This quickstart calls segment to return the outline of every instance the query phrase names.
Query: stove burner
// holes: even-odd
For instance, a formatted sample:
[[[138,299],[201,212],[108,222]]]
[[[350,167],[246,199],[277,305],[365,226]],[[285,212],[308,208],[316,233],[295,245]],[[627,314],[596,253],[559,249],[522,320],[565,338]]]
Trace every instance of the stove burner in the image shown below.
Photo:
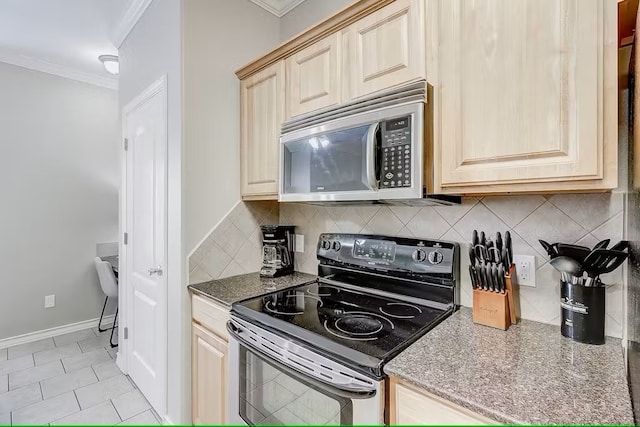
[[[307,291],[310,295],[322,297],[323,296],[329,296],[333,295],[329,292],[321,292],[320,290],[321,286],[323,288],[327,288],[332,289],[336,291],[335,293],[339,293],[340,292],[340,288],[331,285],[319,284],[318,287],[318,291],[316,292],[311,290],[311,288],[307,289]]]
[[[384,316],[375,313],[359,312],[348,312],[333,322],[335,327],[340,333],[332,331],[329,327],[328,320],[324,320],[324,327],[330,334],[343,339],[359,341],[368,341],[377,340],[379,336],[362,337],[364,336],[377,334],[384,329],[384,323],[380,319],[387,322],[392,330],[396,328],[393,322]],[[341,328],[340,324],[344,325]]]
[[[401,319],[411,319],[422,313],[422,310],[418,307],[414,305],[406,303],[387,303],[385,307],[379,307],[380,312],[391,317]]]
[[[298,309],[297,306],[292,306],[296,311],[281,311],[276,305],[274,308],[274,304],[273,300],[269,300],[264,305],[265,309],[270,312],[275,314],[286,315],[300,315],[304,314],[304,305],[302,310]],[[301,297],[314,299],[319,302],[319,306],[322,307],[323,303],[321,299],[311,295],[298,294],[296,295],[286,295],[286,298],[297,298]],[[286,310],[290,306],[285,306]]]
[[[338,318],[335,323],[335,327],[340,331],[347,334],[359,336],[363,336],[376,334],[383,329],[383,325],[380,320],[363,315],[349,315]]]

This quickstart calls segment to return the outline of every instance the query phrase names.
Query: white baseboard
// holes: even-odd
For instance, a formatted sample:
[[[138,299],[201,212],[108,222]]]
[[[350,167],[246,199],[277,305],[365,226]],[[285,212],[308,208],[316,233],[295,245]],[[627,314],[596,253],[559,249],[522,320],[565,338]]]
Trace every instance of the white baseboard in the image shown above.
[[[85,321],[74,323],[52,328],[20,335],[3,339],[0,339],[0,349],[6,348],[39,340],[53,337],[68,333],[74,332],[86,329],[93,328],[98,326],[99,318],[96,318]],[[109,315],[103,317],[103,326],[110,325],[112,324],[115,316],[113,315]]]

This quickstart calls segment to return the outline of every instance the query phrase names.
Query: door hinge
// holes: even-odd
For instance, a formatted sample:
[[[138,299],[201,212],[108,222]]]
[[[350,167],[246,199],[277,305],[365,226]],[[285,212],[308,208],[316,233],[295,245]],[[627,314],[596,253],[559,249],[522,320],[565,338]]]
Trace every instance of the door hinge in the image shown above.
[[[128,243],[128,233],[125,232],[124,235],[123,239],[124,241],[124,245],[127,245]]]
[[[124,330],[124,339],[127,340],[128,338],[128,327],[125,327]]]
[[[129,141],[126,137],[124,140],[124,150],[127,151],[128,151]]]

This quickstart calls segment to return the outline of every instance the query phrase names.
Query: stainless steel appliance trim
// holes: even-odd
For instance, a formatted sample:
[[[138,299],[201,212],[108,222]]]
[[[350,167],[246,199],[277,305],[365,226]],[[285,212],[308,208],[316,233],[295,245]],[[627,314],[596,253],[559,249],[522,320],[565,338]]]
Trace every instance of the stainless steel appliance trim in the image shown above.
[[[411,199],[421,199],[423,195],[423,161],[424,145],[423,141],[424,129],[424,102],[414,102],[406,104],[374,110],[325,123],[315,127],[298,130],[282,136],[280,151],[280,170],[279,175],[280,181],[279,202],[294,202],[317,201],[325,202],[363,200],[375,201],[382,200]],[[316,135],[369,124],[376,124],[400,116],[411,115],[412,138],[411,147],[412,156],[411,187],[387,188],[374,190],[306,193],[285,193],[284,170],[284,147],[286,143],[310,137]]]
[[[343,104],[337,107],[333,106],[311,112],[305,115],[296,117],[286,122],[282,125],[282,134],[284,134],[316,124],[322,123],[365,112],[375,109],[407,103],[420,102],[427,102],[426,87],[426,80],[421,80],[380,93],[377,93],[354,101]]]
[[[454,304],[446,304],[400,294],[375,289],[370,287],[366,288],[366,292],[380,296],[408,302],[440,310],[447,310],[452,308]],[[341,287],[351,290],[362,292],[362,287],[356,285],[352,285],[339,281],[331,279],[318,277],[318,282]]]
[[[227,411],[226,420],[227,424],[246,425],[247,421],[243,419],[240,413],[240,348],[242,344],[236,339],[234,335],[229,336],[228,388]],[[352,399],[352,424],[356,425],[360,424],[377,425],[384,424],[385,393],[385,380],[375,381],[375,395],[362,399]],[[279,366],[283,365],[274,360],[272,361]],[[270,357],[265,356],[265,359],[272,360]]]
[[[366,173],[369,189],[375,190],[378,188],[378,184],[375,173],[376,159],[375,155],[376,153],[376,134],[379,124],[375,123],[370,126],[367,135],[366,160]]]
[[[302,374],[310,380],[316,381],[345,392],[351,393],[350,398],[368,398],[376,393],[376,381],[357,372],[296,344],[289,340],[269,332],[255,325],[237,318],[232,315],[230,320],[227,324],[227,330],[241,343],[267,356],[274,361]]]

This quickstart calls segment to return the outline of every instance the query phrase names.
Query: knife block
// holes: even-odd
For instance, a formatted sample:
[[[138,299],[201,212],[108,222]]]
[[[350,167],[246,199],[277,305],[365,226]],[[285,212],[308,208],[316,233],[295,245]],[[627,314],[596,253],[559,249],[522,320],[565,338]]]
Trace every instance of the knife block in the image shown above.
[[[516,317],[513,287],[511,280],[512,275],[516,269],[513,264],[509,269],[509,273],[505,275],[505,286],[506,290],[504,294],[480,289],[473,289],[473,319],[474,323],[488,326],[504,330],[508,329],[511,324],[515,324],[517,320]]]

